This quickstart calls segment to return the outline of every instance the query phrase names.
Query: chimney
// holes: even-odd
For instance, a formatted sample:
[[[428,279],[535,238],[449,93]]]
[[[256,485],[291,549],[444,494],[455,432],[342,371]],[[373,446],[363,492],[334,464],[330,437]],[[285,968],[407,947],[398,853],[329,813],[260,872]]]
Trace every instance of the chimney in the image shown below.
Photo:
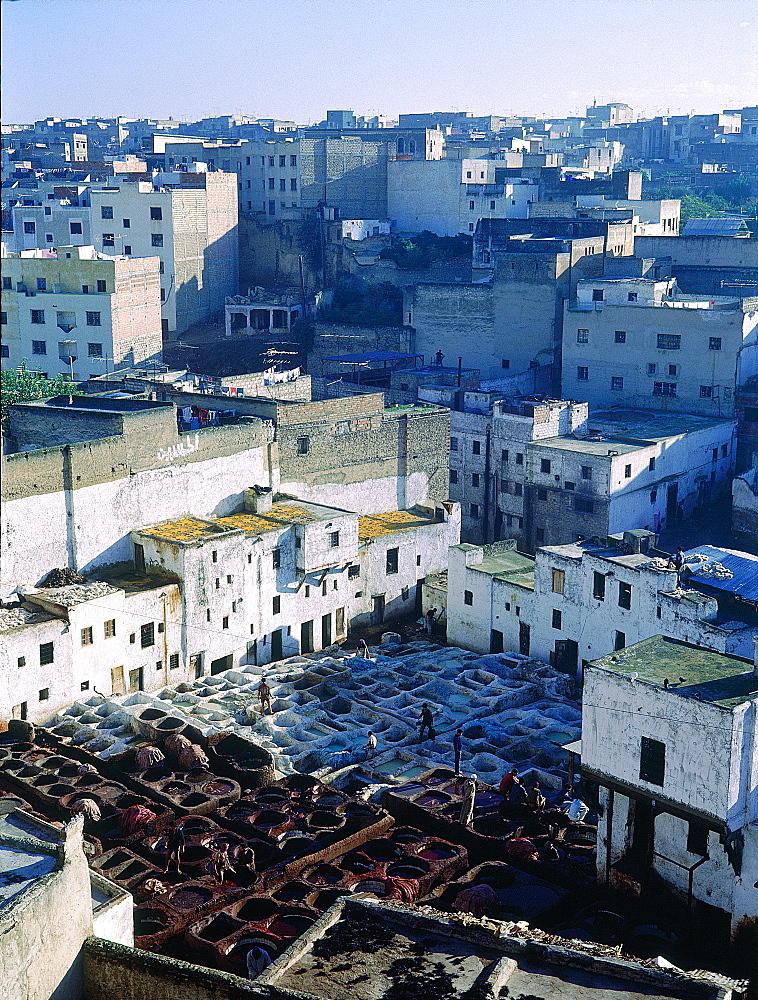
[[[268,512],[272,509],[273,495],[270,487],[254,486],[244,490],[244,508],[246,512],[255,513],[259,514]]]

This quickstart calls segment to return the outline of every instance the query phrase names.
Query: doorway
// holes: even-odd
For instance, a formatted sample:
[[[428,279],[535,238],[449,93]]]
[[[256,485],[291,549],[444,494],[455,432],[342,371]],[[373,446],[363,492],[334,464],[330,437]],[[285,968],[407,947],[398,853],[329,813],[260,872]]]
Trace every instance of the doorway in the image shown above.
[[[323,649],[331,645],[332,639],[332,617],[330,612],[322,616],[321,629],[321,643]]]
[[[211,675],[215,675],[233,667],[233,654],[229,654],[211,661]]]
[[[504,651],[504,639],[503,634],[500,630],[491,629],[490,648],[490,653],[500,653]]]
[[[523,655],[530,655],[530,625],[524,622],[519,622],[519,652]]]
[[[633,800],[633,819],[631,853],[645,863],[649,861],[653,849],[654,829],[654,815],[651,800]]]
[[[300,652],[305,654],[313,652],[313,620],[301,623],[301,647]]]
[[[335,614],[335,632],[337,637],[343,636],[345,632],[345,607],[337,608]]]
[[[129,692],[132,693],[144,690],[143,678],[144,679],[144,667],[134,668],[129,670]]]
[[[282,629],[278,629],[271,633],[271,657],[272,661],[277,661],[283,659],[283,652]]]
[[[678,483],[671,483],[667,489],[666,514],[666,526],[670,527],[678,520]]]
[[[382,624],[384,620],[385,604],[385,594],[380,595],[376,595],[372,597],[371,625],[378,625]]]

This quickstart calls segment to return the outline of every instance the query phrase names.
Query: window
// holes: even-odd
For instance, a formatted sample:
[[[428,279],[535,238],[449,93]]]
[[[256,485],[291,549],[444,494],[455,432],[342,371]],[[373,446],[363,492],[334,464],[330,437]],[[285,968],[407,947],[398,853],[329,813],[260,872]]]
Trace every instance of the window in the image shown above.
[[[524,463],[524,454],[522,453],[516,453],[516,465],[523,465]]]
[[[6,358],[9,357],[9,345],[3,343],[0,347],[0,357]],[[0,314],[0,316],[3,315],[5,314]]]
[[[655,503],[657,499],[657,490],[652,490],[650,493],[650,501],[651,503]]]
[[[34,234],[36,231],[36,225],[34,221],[25,221],[23,225],[24,233],[27,234]]]
[[[593,597],[597,600],[604,601],[605,597],[606,581],[605,575],[596,571],[593,575]]]
[[[458,451],[458,437],[450,437],[450,451]]]
[[[86,311],[86,325],[92,327],[101,327],[101,313],[98,311]]]
[[[163,247],[163,233],[151,233],[151,245],[154,247]]]
[[[657,334],[657,345],[658,349],[671,350],[679,350],[681,346],[681,335],[663,334]]]
[[[552,571],[552,589],[553,593],[564,594],[565,571],[554,569]]]
[[[132,251],[132,249],[131,245],[124,245],[124,254],[127,256],[131,255]]]
[[[509,451],[506,449],[502,449],[501,454],[501,459],[503,463],[504,463],[508,462],[509,458]]]
[[[93,630],[91,626],[89,627],[81,628],[81,645],[85,646],[93,644]]]
[[[468,606],[473,606],[473,592],[466,590],[464,590],[464,604]]]
[[[88,343],[88,357],[103,357],[103,345],[100,343]]]
[[[611,387],[610,385],[612,391],[623,391],[624,383],[623,377],[617,376],[612,376],[611,379]]]
[[[233,582],[233,576],[230,574],[228,574],[226,578],[228,584],[234,583]]]
[[[519,482],[514,482],[514,495],[519,496],[523,496],[523,484]]]
[[[543,473],[551,473],[551,460],[542,458],[540,464],[540,471]]]
[[[647,367],[647,371],[648,375],[653,375],[656,373],[657,367],[655,363],[648,363]]]
[[[728,455],[728,445],[726,444],[722,444],[721,449],[721,457],[725,459]]]
[[[458,484],[458,474],[457,470],[452,469],[454,470],[450,470],[449,476],[449,480],[451,484]]]
[[[510,367],[510,360],[508,359],[501,359],[501,368],[504,369],[509,369]]]
[[[708,827],[696,822],[690,821],[688,824],[687,845],[687,852],[702,856],[708,856],[708,851],[709,831]]]
[[[281,608],[281,599],[279,595],[275,595],[272,600],[272,611],[273,615],[279,615]]]
[[[544,529],[540,528],[535,528],[535,540],[537,544],[544,544]]]
[[[33,340],[32,343],[32,353],[35,355],[47,355],[46,343],[45,341]]]
[[[107,290],[107,282],[103,279],[97,279],[97,293],[105,293]]]
[[[217,562],[218,556],[217,550],[213,550],[212,553],[212,562],[215,563]]]
[[[104,621],[104,638],[108,638],[115,637],[116,633],[116,623],[114,619]]]
[[[481,443],[477,440],[472,441],[472,453],[475,455],[479,455],[481,451]]]
[[[162,208],[157,206],[151,206],[150,211],[150,219],[153,221],[162,221]]]
[[[281,551],[279,548],[275,548],[272,552],[272,565],[274,569],[278,569],[281,565]]]
[[[659,382],[655,381],[653,387],[653,395],[658,396],[677,397],[677,387],[676,383],[666,382]]]
[[[8,290],[12,289],[12,280],[10,276],[2,276],[2,287],[4,290]]]
[[[290,155],[290,167],[296,167],[297,165],[297,155]]]
[[[709,350],[714,351],[720,351],[722,348],[722,338],[718,337],[709,337]]]
[[[38,697],[39,701],[44,701],[49,699],[49,688],[44,688],[40,690],[39,689],[39,693]]]
[[[224,616],[222,619],[222,629],[226,630],[227,629],[229,628],[229,616]]]
[[[479,517],[479,505],[475,503],[470,504],[470,517],[476,519]]]
[[[297,179],[295,178],[291,178],[290,181],[290,190],[293,191],[297,191]]]
[[[154,623],[150,622],[142,625],[140,631],[141,648],[146,648],[154,645],[155,640],[154,637],[155,630],[154,629]]]
[[[360,566],[355,564],[348,567],[348,579],[351,580],[358,578],[360,575]]]
[[[543,501],[547,501],[547,490],[543,488],[538,488],[537,492],[537,496],[538,500]]]
[[[640,770],[639,775],[641,779],[660,786],[664,785],[665,765],[665,744],[649,737],[641,737],[640,748]]]
[[[130,228],[130,219],[125,217],[122,221],[122,226],[125,230],[126,229]]]
[[[17,665],[20,669],[21,668],[25,667],[26,663],[26,660],[24,656],[21,656],[17,658]]]
[[[630,464],[626,464],[624,474],[625,478],[631,478],[632,472],[632,465]]]
[[[700,398],[712,398],[713,392],[712,386],[706,385],[700,385]]]
[[[554,629],[560,630],[562,627],[562,615],[561,611],[557,609],[552,609],[552,617],[551,622],[553,630]]]
[[[601,289],[593,289],[592,302],[602,302],[604,299],[604,291]]]
[[[113,207],[111,206],[101,205],[101,219],[109,220],[114,218]]]
[[[37,278],[36,283],[37,291],[46,291],[46,278]]]
[[[574,502],[574,510],[581,513],[588,513],[590,514],[594,512],[594,502],[584,497],[576,496]]]
[[[284,192],[287,188],[286,187],[286,179],[284,178],[280,178],[280,191]]]
[[[339,531],[334,531],[329,533],[329,540],[331,548],[339,547],[340,541],[340,535]]]
[[[627,301],[630,302],[637,302],[638,298],[638,293],[636,292],[629,292],[627,295]]]
[[[45,235],[45,239],[47,243],[53,243],[54,241],[54,237],[52,233],[46,233]]]
[[[566,490],[571,491],[575,490],[575,483],[571,481],[565,481],[564,486]]]
[[[470,200],[469,203],[469,208],[470,210],[474,210],[475,206],[475,202],[472,200]]]
[[[631,609],[632,586],[628,583],[619,580],[618,589],[618,603],[619,607],[629,610]]]
[[[588,466],[583,465],[581,468],[581,475],[582,479],[588,481],[592,480],[592,468]]]
[[[70,235],[82,235],[82,222],[75,222],[71,221],[69,227],[70,231]]]
[[[54,659],[54,645],[52,641],[40,644],[39,649],[39,655],[40,665],[47,665],[53,663]]]
[[[510,482],[506,479],[501,479],[500,484],[500,492],[505,493],[510,493]]]
[[[37,310],[33,309],[31,312],[31,323],[37,325],[45,325],[45,314],[44,310]]]
[[[109,234],[103,233],[102,237],[103,247],[115,247],[115,235],[112,233]]]
[[[472,487],[479,487],[480,483],[480,473],[474,473],[471,478],[472,482]]]
[[[578,343],[585,344],[589,342],[589,329],[577,329],[577,335],[576,342]]]
[[[387,549],[386,556],[386,575],[398,574],[399,558],[399,549],[397,548]]]
[[[626,644],[626,637],[624,632],[619,631],[615,631],[614,636],[614,650],[618,651],[624,648]]]
[[[588,367],[584,366],[578,366],[576,370],[578,375],[576,375],[577,381],[588,381],[589,375],[589,371]]]
[[[297,454],[302,455],[308,454],[309,451],[310,439],[308,436],[297,437]]]

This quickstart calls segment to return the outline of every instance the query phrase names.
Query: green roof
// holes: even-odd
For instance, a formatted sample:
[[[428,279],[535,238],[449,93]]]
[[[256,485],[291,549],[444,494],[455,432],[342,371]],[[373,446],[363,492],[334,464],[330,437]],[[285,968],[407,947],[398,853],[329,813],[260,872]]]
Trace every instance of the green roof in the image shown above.
[[[590,665],[628,676],[635,672],[641,682],[664,687],[664,680],[668,680],[670,691],[729,709],[758,695],[758,674],[754,673],[751,662],[742,658],[713,651],[674,639],[658,635],[642,641],[594,661]]]
[[[512,550],[499,553],[493,553],[485,556],[480,563],[471,564],[468,568],[488,574],[499,580],[514,584],[534,591],[534,559]]]

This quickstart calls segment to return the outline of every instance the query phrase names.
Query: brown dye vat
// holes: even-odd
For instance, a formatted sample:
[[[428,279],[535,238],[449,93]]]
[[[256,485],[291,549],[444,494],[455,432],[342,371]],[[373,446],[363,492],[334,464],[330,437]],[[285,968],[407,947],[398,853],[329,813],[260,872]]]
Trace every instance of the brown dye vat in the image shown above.
[[[292,774],[286,780],[286,784],[289,789],[298,792],[306,791],[317,787],[319,784],[318,780],[308,775]]]
[[[342,881],[345,875],[344,871],[334,865],[322,864],[311,870],[307,876],[308,880],[313,884],[320,884],[335,885]]]
[[[407,861],[403,860],[390,865],[387,869],[387,875],[398,878],[419,880],[429,873],[429,865],[419,861]]]
[[[166,920],[166,914],[161,909],[147,908],[136,908],[134,912],[134,923],[135,935],[139,937],[144,937],[151,936],[164,931],[167,925]]]
[[[121,785],[113,783],[103,782],[98,787],[98,795],[103,799],[114,801],[123,796],[127,791],[125,787]]]
[[[31,781],[33,787],[45,790],[58,782],[59,778],[55,775],[43,774]],[[95,783],[99,783],[99,777]]]
[[[182,853],[182,864],[193,865],[201,864],[207,861],[211,858],[211,851],[206,847],[199,844],[187,844]]]
[[[456,853],[452,847],[441,842],[436,841],[425,845],[414,855],[419,858],[423,858],[431,861],[438,860],[445,860],[454,857]]]
[[[312,887],[306,883],[301,881],[293,881],[287,883],[272,893],[273,898],[283,902],[301,902],[312,893]]]
[[[160,791],[168,795],[186,794],[191,791],[192,787],[190,784],[185,782],[172,780],[161,786]]]
[[[317,829],[334,830],[344,825],[344,819],[332,813],[322,811],[318,811],[308,815],[308,825]]]
[[[158,764],[145,770],[140,776],[141,780],[150,783],[155,783],[173,777],[173,770],[169,767],[163,764]]]
[[[242,922],[226,913],[219,914],[203,928],[198,933],[198,937],[211,942],[217,942],[228,936],[243,926]]]
[[[387,894],[387,887],[385,883],[378,879],[367,878],[354,882],[351,887],[351,891],[357,893],[371,893],[381,898]]]
[[[322,912],[328,909],[340,898],[351,893],[349,889],[324,889],[312,894],[306,898],[306,902],[314,908]]]
[[[418,843],[424,839],[423,835],[420,832],[409,829],[400,828],[390,833],[390,839],[395,843],[402,845],[406,845]]]
[[[181,806],[185,808],[193,808],[207,804],[212,801],[208,796],[198,792],[193,792],[181,799]]]
[[[485,816],[474,820],[473,824],[473,828],[475,832],[484,836],[503,838],[512,828],[513,824],[496,815],[494,816]]]
[[[354,855],[347,855],[340,861],[340,867],[346,871],[355,874],[363,874],[373,870],[375,866],[375,862],[368,858],[364,858]]]
[[[67,778],[77,777],[79,770],[78,765],[72,763],[68,763],[56,768],[60,777]]]
[[[428,809],[438,809],[450,802],[450,796],[441,792],[436,793],[429,793],[422,795],[415,800],[415,804]]]
[[[25,779],[44,774],[43,769],[35,765],[29,764],[25,764],[17,772],[17,777]]]
[[[171,894],[168,898],[170,905],[179,910],[186,911],[199,909],[207,904],[213,897],[213,890],[209,887],[197,885],[186,885]]]
[[[398,858],[398,849],[390,840],[382,839],[376,839],[363,844],[360,848],[361,852],[376,861],[392,861]]]
[[[78,778],[74,783],[76,787],[81,788],[92,787],[99,784],[101,780],[100,776],[95,774],[86,774]]]
[[[148,871],[148,866],[140,862],[135,859],[118,873],[118,878],[121,880],[128,880],[138,876],[143,875]]]
[[[98,867],[102,870],[109,870],[117,867],[127,862],[132,856],[123,850],[117,850],[106,860],[100,863]]]
[[[271,956],[274,960],[277,956],[278,950],[278,943],[275,938],[262,935],[261,934],[251,937],[246,937],[235,942],[226,952],[225,957],[240,965],[246,966],[246,958],[249,951],[255,946],[265,949]]]
[[[331,795],[328,794],[319,796],[314,803],[318,809],[333,809],[343,804],[344,800],[343,796],[335,794]]]
[[[221,799],[234,793],[237,787],[233,782],[219,778],[214,778],[201,786],[201,791],[207,795]]]
[[[309,838],[301,836],[284,837],[279,846],[283,854],[290,858],[305,855],[312,853],[316,850],[316,843]]]
[[[269,899],[261,897],[252,897],[246,901],[236,914],[238,918],[247,922],[261,922],[269,920],[277,913],[279,909],[278,905]]]
[[[165,713],[164,711],[152,708],[149,708],[144,710],[140,713],[139,718],[150,721],[165,718]]]
[[[267,809],[258,813],[254,820],[254,825],[266,828],[273,828],[284,824],[288,822],[288,817],[285,813],[274,810]]]
[[[264,805],[279,806],[289,801],[289,796],[284,792],[278,789],[272,789],[266,788],[255,794],[254,798],[256,803],[260,803]]]
[[[46,792],[50,797],[61,798],[74,792],[74,787],[66,784],[59,783],[53,785],[46,789]]]
[[[183,727],[184,726],[184,722],[178,718],[168,717],[157,723],[157,729],[164,733],[167,732],[172,732]],[[143,714],[144,719],[146,714]]]
[[[274,935],[280,938],[294,938],[298,937],[306,931],[314,922],[313,918],[291,913],[281,913],[278,917],[269,924],[268,930]]]

